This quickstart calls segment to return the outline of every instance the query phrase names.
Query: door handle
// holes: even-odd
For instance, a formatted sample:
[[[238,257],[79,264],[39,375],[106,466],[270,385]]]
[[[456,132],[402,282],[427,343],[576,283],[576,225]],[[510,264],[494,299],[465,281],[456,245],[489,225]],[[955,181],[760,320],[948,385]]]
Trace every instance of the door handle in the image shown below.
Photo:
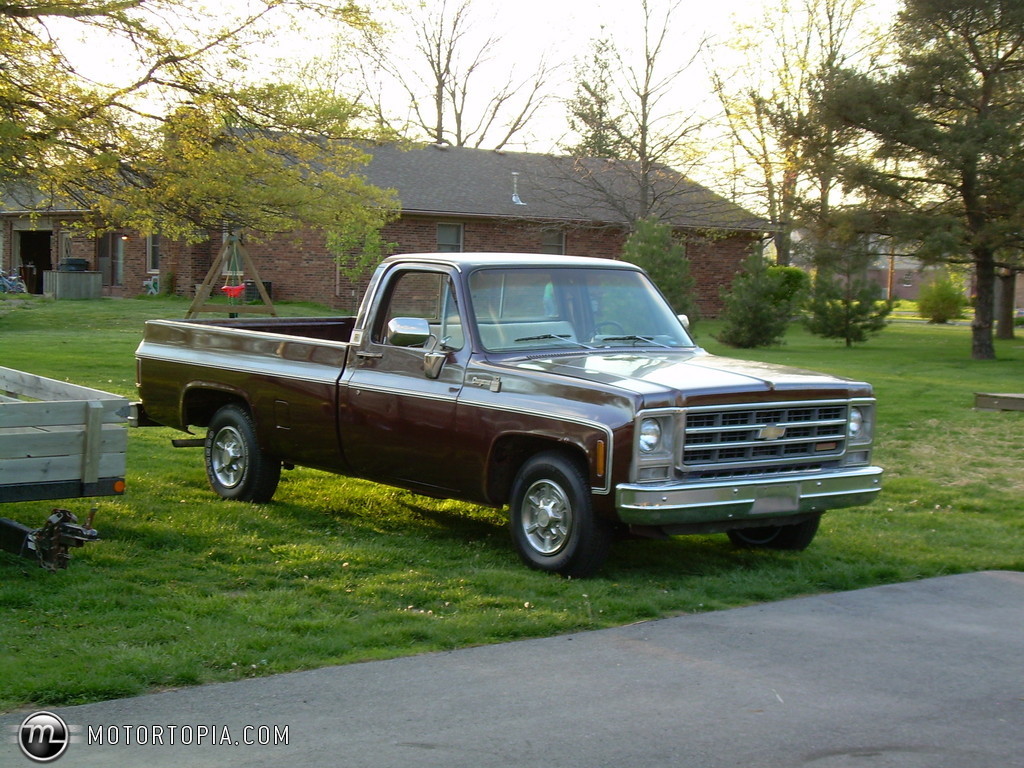
[[[379,359],[383,358],[383,353],[378,353],[363,351],[357,351],[356,354],[357,357],[367,359]]]

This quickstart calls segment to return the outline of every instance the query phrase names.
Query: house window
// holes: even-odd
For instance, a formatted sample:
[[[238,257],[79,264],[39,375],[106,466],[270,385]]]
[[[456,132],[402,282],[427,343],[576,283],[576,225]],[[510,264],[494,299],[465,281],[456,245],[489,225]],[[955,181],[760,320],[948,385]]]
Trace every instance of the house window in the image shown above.
[[[231,242],[230,240],[226,240],[223,248],[227,249],[222,262],[221,274],[226,277],[232,277],[239,278],[243,275],[244,269],[244,265],[242,255],[242,245],[240,241]]]
[[[442,223],[437,225],[437,250],[440,252],[462,252],[463,248],[463,226],[459,224]]]
[[[62,232],[60,236],[60,261],[66,261],[74,256],[72,247],[73,243],[71,232]]]
[[[218,255],[222,258],[221,274],[227,278],[235,277],[239,278],[243,275],[244,265],[242,256],[243,240],[242,235],[225,223],[221,228],[222,253]]]
[[[146,238],[146,265],[148,274],[159,273],[160,269],[160,235],[151,235]]]
[[[563,229],[547,228],[541,232],[541,254],[561,255],[565,254],[565,234]]]

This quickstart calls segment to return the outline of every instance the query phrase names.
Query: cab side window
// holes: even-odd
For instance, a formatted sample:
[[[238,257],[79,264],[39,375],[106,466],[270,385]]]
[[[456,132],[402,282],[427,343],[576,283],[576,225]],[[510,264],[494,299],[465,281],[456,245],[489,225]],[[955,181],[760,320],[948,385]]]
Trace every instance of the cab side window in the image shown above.
[[[396,316],[426,319],[435,335],[447,349],[461,349],[464,345],[464,333],[454,288],[448,275],[440,272],[406,271],[395,278],[383,309],[378,315],[378,321],[374,327],[373,342],[386,345],[387,323]]]

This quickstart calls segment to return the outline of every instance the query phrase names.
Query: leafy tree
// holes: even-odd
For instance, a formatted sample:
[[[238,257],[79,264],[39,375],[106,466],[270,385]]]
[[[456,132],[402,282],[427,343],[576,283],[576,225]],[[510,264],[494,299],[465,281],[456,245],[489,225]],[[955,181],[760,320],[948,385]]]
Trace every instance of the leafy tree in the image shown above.
[[[745,348],[779,345],[810,281],[806,273],[797,268],[770,266],[760,254],[752,254],[745,262],[743,271],[736,276],[728,292],[723,292],[724,310],[723,317],[724,325],[717,339],[731,346]]]
[[[1024,4],[1016,0],[906,0],[893,30],[899,53],[892,67],[881,73],[848,72],[836,87],[822,96],[824,120],[851,127],[872,141],[873,152],[844,152],[843,177],[848,186],[860,191],[876,215],[874,228],[920,245],[920,256],[931,262],[966,263],[973,265],[976,296],[971,352],[974,359],[993,359],[994,280],[998,268],[1018,268],[1024,229],[1019,216],[1024,204],[1024,145],[1020,140],[1024,127]]]
[[[226,226],[258,235],[291,231],[303,225],[323,228],[340,248],[371,240],[393,208],[391,196],[364,183],[355,172],[366,162],[365,154],[342,140],[360,136],[357,111],[349,102],[284,85],[234,86],[246,66],[246,44],[253,42],[286,10],[316,7],[333,20],[352,25],[366,25],[364,15],[349,4],[335,10],[304,0],[256,0],[238,14],[222,8],[214,18],[182,0],[54,0],[45,4],[18,0],[0,7],[0,44],[6,57],[0,71],[0,182],[30,188],[21,194],[23,205],[66,205],[70,201],[94,215],[86,222],[96,228],[123,227],[190,241],[206,239],[208,231]],[[120,58],[119,82],[107,83],[81,73],[89,64],[61,42],[76,35],[51,35],[51,27],[71,27],[100,38]],[[183,31],[172,37],[162,19],[174,16]]]
[[[634,230],[625,243],[622,260],[638,265],[648,273],[666,297],[676,313],[686,314],[693,321],[697,317],[697,306],[693,295],[695,283],[690,274],[685,245],[675,237],[671,227],[651,218],[637,222]]]
[[[83,164],[69,163],[59,169],[66,193],[108,222],[185,241],[203,241],[209,228],[244,230],[254,237],[293,232],[302,225],[323,231],[335,252],[366,251],[367,259],[374,260],[381,254],[372,247],[376,233],[396,208],[391,195],[367,184],[358,173],[369,159],[361,147],[342,137],[353,135],[351,105],[329,99],[321,101],[290,86],[277,85],[203,95],[164,118],[152,136],[141,135],[131,144],[131,162],[99,167],[88,158]]]
[[[768,267],[769,274],[778,279],[781,283],[779,296],[780,300],[786,300],[792,302],[794,308],[798,307],[803,300],[811,282],[807,272],[797,267],[778,265],[773,265]]]
[[[843,67],[858,59],[871,60],[881,45],[881,33],[864,20],[877,17],[869,0],[776,0],[763,8],[761,16],[738,22],[735,37],[723,44],[729,55],[715,57],[712,81],[732,143],[732,162],[722,166],[731,168],[727,182],[734,191],[733,198],[750,197],[752,208],[764,213],[772,224],[776,260],[781,266],[790,264],[793,229],[800,226],[801,200],[808,197],[814,210],[836,189],[836,171],[828,161],[831,147],[842,139],[839,127],[816,124],[811,132],[802,128],[814,110],[815,95],[828,88]],[[721,62],[739,62],[726,70]]]

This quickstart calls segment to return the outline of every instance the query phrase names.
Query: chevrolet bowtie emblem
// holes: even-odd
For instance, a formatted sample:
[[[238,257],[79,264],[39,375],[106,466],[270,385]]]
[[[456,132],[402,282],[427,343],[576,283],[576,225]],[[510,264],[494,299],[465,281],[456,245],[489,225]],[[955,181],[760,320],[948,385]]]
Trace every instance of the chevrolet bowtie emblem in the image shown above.
[[[769,425],[761,429],[758,433],[757,437],[761,440],[776,440],[781,438],[786,434],[786,429],[787,428],[773,425]]]

